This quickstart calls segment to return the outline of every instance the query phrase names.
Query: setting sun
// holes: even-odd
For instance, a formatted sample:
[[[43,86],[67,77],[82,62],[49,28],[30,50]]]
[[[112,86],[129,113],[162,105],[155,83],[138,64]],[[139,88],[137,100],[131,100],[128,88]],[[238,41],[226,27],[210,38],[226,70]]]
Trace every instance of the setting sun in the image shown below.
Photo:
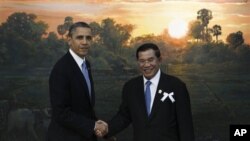
[[[187,22],[181,19],[175,19],[171,21],[170,22],[168,26],[168,31],[171,37],[176,38],[180,38],[186,35],[186,34],[188,30],[188,26]]]

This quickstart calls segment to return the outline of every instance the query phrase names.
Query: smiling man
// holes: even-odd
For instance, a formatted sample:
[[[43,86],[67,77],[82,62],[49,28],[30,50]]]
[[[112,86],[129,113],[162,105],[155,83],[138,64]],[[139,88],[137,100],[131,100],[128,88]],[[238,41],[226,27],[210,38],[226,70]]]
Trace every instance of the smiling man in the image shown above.
[[[52,117],[51,122],[49,126],[48,133],[48,141],[97,141],[95,134],[95,128],[103,130],[107,130],[107,125],[103,122],[102,126],[97,120],[94,109],[95,99],[95,94],[94,90],[93,81],[91,74],[90,64],[86,58],[87,55],[90,48],[91,40],[91,28],[87,23],[83,22],[77,22],[70,27],[68,35],[68,39],[69,51],[56,63],[51,72],[49,81],[50,97],[51,104],[52,110]]]
[[[194,135],[189,95],[185,84],[177,78],[164,73],[160,70],[161,58],[161,54],[159,48],[155,44],[147,43],[140,46],[137,50],[136,55],[139,69],[142,75],[134,78],[125,83],[122,93],[122,101],[118,113],[108,122],[109,128],[109,132],[107,136],[111,136],[126,128],[131,122],[133,126],[133,140],[136,141],[194,141]]]

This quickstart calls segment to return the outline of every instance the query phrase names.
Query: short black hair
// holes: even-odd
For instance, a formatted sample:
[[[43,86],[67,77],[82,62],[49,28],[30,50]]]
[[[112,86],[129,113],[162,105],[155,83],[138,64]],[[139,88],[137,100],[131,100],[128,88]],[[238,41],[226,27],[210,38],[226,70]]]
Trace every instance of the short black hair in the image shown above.
[[[143,45],[139,46],[136,52],[136,56],[137,60],[139,56],[138,57],[139,52],[141,52],[152,49],[153,51],[154,49],[155,55],[158,59],[159,58],[161,57],[161,54],[159,49],[157,45],[152,43],[144,43],[146,44],[141,44]]]
[[[89,26],[90,25],[84,22],[77,22],[73,24],[72,24],[69,29],[68,33],[68,37],[72,37],[72,33],[76,30],[77,27],[82,27],[91,29],[91,27]]]

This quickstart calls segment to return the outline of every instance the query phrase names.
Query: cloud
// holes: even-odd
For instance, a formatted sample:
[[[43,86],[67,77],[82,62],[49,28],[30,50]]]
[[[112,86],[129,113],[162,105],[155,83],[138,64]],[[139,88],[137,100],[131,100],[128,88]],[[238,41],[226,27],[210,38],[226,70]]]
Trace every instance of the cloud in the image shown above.
[[[206,2],[223,3],[247,3],[250,1],[248,0],[3,0],[1,1],[16,2],[75,2],[92,3],[102,3],[119,2],[129,2],[133,3],[138,2],[150,3],[155,2],[186,2]]]

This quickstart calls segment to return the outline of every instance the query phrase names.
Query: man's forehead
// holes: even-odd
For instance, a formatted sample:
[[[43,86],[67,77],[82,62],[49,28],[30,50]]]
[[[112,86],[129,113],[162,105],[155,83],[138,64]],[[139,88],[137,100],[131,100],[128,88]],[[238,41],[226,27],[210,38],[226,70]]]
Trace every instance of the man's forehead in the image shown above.
[[[77,27],[72,33],[76,35],[91,35],[91,29],[89,28],[81,27]]]
[[[145,51],[138,52],[140,53],[138,55],[139,59],[141,58],[146,59],[157,57],[155,55],[155,52],[152,50],[147,50]]]
[[[138,52],[140,53],[138,53],[139,57],[141,55],[155,55],[155,54],[154,50],[150,49],[147,50]]]

